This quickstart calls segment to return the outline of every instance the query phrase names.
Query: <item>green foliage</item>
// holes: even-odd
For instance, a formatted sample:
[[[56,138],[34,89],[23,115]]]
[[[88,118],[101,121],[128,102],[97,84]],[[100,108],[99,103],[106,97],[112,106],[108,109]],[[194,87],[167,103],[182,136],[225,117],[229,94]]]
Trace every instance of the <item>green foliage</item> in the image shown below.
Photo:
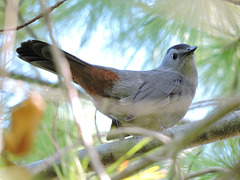
[[[132,148],[123,156],[121,157],[115,162],[107,169],[107,173],[109,173],[109,174],[114,172],[114,169],[116,172],[116,170],[122,163],[130,158],[135,154],[147,144],[150,142],[151,142],[152,138],[151,137],[147,137],[145,138]]]
[[[226,38],[216,38],[208,39],[209,42],[202,49],[202,57],[199,61],[199,65],[203,71],[201,79],[202,79],[206,86],[213,86],[217,87],[213,90],[216,90],[218,94],[229,94],[237,92],[240,88],[239,78],[240,74],[239,75],[240,65],[239,61],[240,45],[240,40],[235,38],[231,41]]]
[[[27,158],[26,156],[24,162],[28,163],[43,159],[48,157],[56,152],[56,148],[59,149],[71,145],[78,140],[79,134],[78,136],[78,131],[74,121],[73,121],[71,116],[69,116],[70,112],[66,109],[67,104],[60,105],[51,103],[48,103],[44,117],[41,122],[35,141],[35,146],[32,151]],[[54,141],[53,137],[57,137]]]
[[[132,57],[140,50],[146,51],[145,62],[142,67],[146,69],[158,66],[165,52],[172,44],[181,43],[186,43],[199,46],[199,50],[196,52],[201,81],[206,89],[212,89],[211,95],[227,94],[239,90],[240,86],[239,79],[239,38],[240,30],[238,18],[240,14],[239,6],[219,0],[214,0],[206,1],[202,0],[196,1],[186,0],[180,1],[172,0],[150,1],[135,0],[123,1],[101,0],[103,1],[89,0],[82,0],[80,1],[68,1],[53,11],[51,15],[54,21],[56,30],[59,36],[69,34],[70,30],[74,28],[79,30],[82,35],[80,46],[86,45],[90,40],[92,35],[96,32],[99,27],[104,27],[109,36],[105,40],[106,48],[110,49],[119,55],[123,55],[131,49]],[[25,21],[30,20],[41,12],[38,1],[21,1],[20,14]],[[37,37],[42,40],[46,39],[46,29],[43,20],[39,20],[29,26]],[[18,31],[17,36],[20,41],[26,38],[27,27]],[[53,4],[57,1],[49,1],[49,5]],[[128,59],[130,64],[132,59]]]
[[[109,35],[105,43],[107,48],[121,55],[131,50],[133,56],[139,51],[146,51],[146,60],[142,67],[145,69],[158,66],[166,50],[172,45],[178,43],[186,43],[199,46],[196,52],[196,58],[201,85],[205,88],[205,92],[211,94],[211,96],[231,94],[240,91],[240,25],[239,21],[240,13],[240,6],[235,5],[221,0],[200,0],[196,1],[188,0],[162,0],[156,1],[134,0],[123,1],[103,0],[72,0],[66,2],[52,12],[51,15],[54,25],[54,32],[60,36],[69,34],[73,28],[78,29],[82,37],[80,44],[81,47],[88,44],[92,36],[98,29],[103,27]],[[35,147],[27,157],[24,157],[24,164],[45,158],[57,151],[53,141],[53,132],[54,120],[56,123],[56,137],[58,148],[72,145],[79,138],[77,128],[70,115],[67,104],[62,105],[49,102],[46,113],[44,117],[35,141]],[[230,168],[236,163],[239,158],[240,147],[239,138],[234,138],[228,140],[215,143],[206,147],[196,148],[180,157],[182,163],[186,173],[204,168],[215,166]],[[43,40],[48,39],[45,23],[42,18],[17,32],[17,47],[21,41],[31,38],[37,38]],[[78,162],[76,159],[76,149],[72,149],[62,161],[63,174],[57,167],[58,177],[67,179],[82,178],[80,172],[85,171],[78,169]],[[30,20],[36,16],[41,12],[39,1],[34,0],[30,1],[22,1],[20,2],[19,15],[19,25]],[[5,1],[0,1],[0,26],[3,28]],[[208,174],[196,179],[208,179],[216,177],[216,174]],[[14,61],[14,65],[18,70],[22,68],[22,64],[18,61]],[[125,156],[132,156],[138,148],[131,151]],[[122,157],[116,163],[118,166],[126,158]],[[55,4],[57,0],[48,1],[49,6]],[[84,170],[88,165],[88,159],[83,165]],[[164,161],[164,166],[168,163]]]
[[[237,138],[232,138],[227,140],[221,141],[207,145],[203,147],[198,147],[191,150],[186,150],[184,154],[181,154],[180,158],[181,160],[182,166],[185,170],[185,174],[203,169],[214,167],[222,167],[227,169],[225,170],[233,168],[235,164],[239,161],[240,153],[240,144],[239,137],[235,137]],[[209,179],[218,177],[219,173],[209,173],[196,178],[197,179]]]

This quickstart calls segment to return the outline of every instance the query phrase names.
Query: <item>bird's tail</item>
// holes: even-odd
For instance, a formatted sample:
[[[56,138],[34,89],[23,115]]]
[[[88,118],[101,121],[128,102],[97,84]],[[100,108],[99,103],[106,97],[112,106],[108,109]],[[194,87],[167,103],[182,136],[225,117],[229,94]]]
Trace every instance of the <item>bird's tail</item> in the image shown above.
[[[52,45],[49,44],[41,41],[35,40],[29,40],[25,42],[22,42],[20,47],[16,50],[18,54],[18,57],[27,62],[33,65],[38,67],[52,72],[56,74],[57,74],[57,71],[55,65],[53,61],[52,50]],[[79,66],[85,67],[87,66],[91,66],[91,65],[62,50],[63,53],[69,62],[70,66],[77,63],[79,68]]]
[[[68,61],[69,62],[70,68],[72,75],[73,81],[80,85],[89,95],[93,95],[97,94],[103,96],[110,97],[109,93],[115,81],[118,80],[118,75],[114,72],[115,70],[109,68],[101,67],[103,66],[92,65],[83,61],[80,59],[62,50],[61,50]],[[57,74],[57,70],[53,61],[53,56],[51,50],[52,46],[47,43],[41,41],[35,40],[30,40],[22,43],[21,42],[21,46],[17,50],[18,56],[23,60],[33,65],[51,72]],[[104,90],[107,89],[108,91]]]

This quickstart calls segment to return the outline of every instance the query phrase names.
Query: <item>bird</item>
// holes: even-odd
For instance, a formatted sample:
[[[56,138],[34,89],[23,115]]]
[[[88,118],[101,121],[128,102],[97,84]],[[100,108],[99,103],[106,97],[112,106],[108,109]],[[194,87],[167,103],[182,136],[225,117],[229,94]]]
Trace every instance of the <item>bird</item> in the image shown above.
[[[106,138],[108,140],[112,140],[133,135],[133,137],[135,132],[121,135],[113,133],[116,128],[125,127],[138,127],[156,131],[161,131],[167,128],[172,127],[178,123],[185,115],[194,97],[198,83],[198,75],[196,66],[194,53],[198,46],[191,46],[187,44],[177,44],[168,49],[160,65],[154,69],[145,71],[121,70],[113,68],[90,64],[62,50],[61,49],[69,64],[72,77],[72,81],[81,86],[90,97],[97,110],[111,119],[112,123]],[[56,74],[58,73],[53,61],[53,57],[51,49],[52,45],[42,41],[36,40],[29,40],[22,43],[16,50],[19,58],[33,65]]]

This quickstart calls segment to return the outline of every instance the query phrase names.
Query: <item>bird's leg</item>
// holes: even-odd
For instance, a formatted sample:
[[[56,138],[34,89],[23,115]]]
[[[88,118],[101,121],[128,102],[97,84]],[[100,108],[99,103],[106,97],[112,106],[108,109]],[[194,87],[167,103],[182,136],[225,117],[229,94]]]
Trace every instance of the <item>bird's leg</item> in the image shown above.
[[[112,123],[111,128],[117,128],[121,127],[121,123],[115,119],[112,119]],[[125,139],[125,136],[123,134],[118,137],[120,141]]]
[[[112,119],[112,123],[111,127],[119,128],[121,125],[121,123],[115,119],[111,118]]]
[[[110,117],[112,121],[111,128],[111,132],[113,129],[120,128],[121,127],[121,123],[117,120],[111,117]],[[121,136],[120,134],[118,138],[120,141],[125,139],[125,137],[122,133]]]

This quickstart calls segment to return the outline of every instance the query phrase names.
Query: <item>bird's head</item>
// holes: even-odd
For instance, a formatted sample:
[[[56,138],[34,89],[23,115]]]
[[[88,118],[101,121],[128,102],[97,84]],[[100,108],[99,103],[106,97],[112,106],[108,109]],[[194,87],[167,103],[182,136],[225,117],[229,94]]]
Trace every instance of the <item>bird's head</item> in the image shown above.
[[[160,67],[166,69],[168,69],[180,72],[181,73],[185,73],[183,72],[188,71],[188,68],[196,68],[195,65],[195,59],[194,52],[197,48],[197,46],[192,46],[192,47],[186,44],[178,44],[168,49]]]

